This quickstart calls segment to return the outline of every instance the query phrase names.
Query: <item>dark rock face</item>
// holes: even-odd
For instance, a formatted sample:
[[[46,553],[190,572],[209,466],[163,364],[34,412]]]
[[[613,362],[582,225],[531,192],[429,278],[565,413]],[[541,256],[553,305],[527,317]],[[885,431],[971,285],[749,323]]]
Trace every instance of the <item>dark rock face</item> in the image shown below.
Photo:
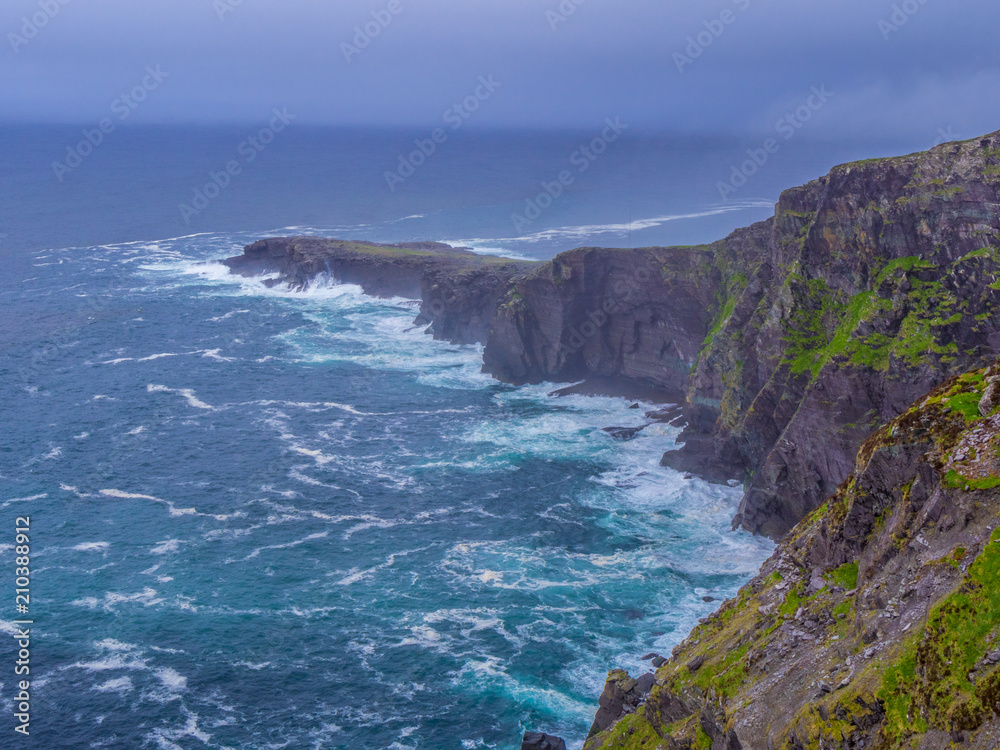
[[[370,294],[421,299],[418,322],[437,337],[458,343],[485,342],[484,370],[509,383],[580,381],[680,395],[685,405],[684,447],[663,457],[664,465],[718,482],[743,480],[745,492],[735,524],[778,540],[848,477],[859,445],[879,425],[901,413],[914,398],[954,374],[988,363],[1000,348],[1000,133],[910,156],[847,164],[810,184],[784,192],[773,217],[706,246],[625,250],[583,248],[564,253],[547,263],[512,262],[433,243],[390,246],[306,238],[269,239],[247,246],[243,256],[225,261],[236,274],[276,273],[282,281],[302,288],[320,273],[361,286]],[[997,387],[985,400],[999,399]]]
[[[630,440],[637,436],[646,426],[640,426],[638,427],[613,427],[603,428],[603,431],[607,433],[612,437],[616,439],[625,441]]]
[[[997,648],[1000,607],[1000,406],[984,415],[978,408],[984,394],[1000,377],[1000,363],[946,381],[863,442],[851,475],[824,504],[788,534],[754,580],[697,627],[656,672],[656,683],[636,706],[627,672],[612,672],[602,702],[599,719],[608,707],[627,706],[616,723],[601,722],[586,743],[587,750],[628,750],[714,748],[761,750],[823,748],[833,750],[982,749],[1000,747],[1000,652]]]
[[[610,673],[604,689],[599,699],[599,708],[589,733],[588,738],[605,731],[625,716],[634,712],[642,702],[644,693],[639,691],[639,682],[632,678],[624,670],[618,670]]]
[[[1000,133],[967,142],[946,144],[922,154],[843,165],[821,179],[783,194],[773,218],[705,247],[628,250],[581,249],[565,253],[518,282],[499,309],[487,343],[484,366],[499,379],[518,383],[606,376],[687,392],[687,445],[664,458],[664,464],[720,482],[738,476],[747,487],[736,524],[778,539],[849,476],[857,448],[876,426],[899,414],[918,395],[952,375],[991,360],[1000,347]]]
[[[521,750],[566,750],[565,742],[561,738],[536,732],[529,732],[524,735],[522,743]]]
[[[616,378],[675,391],[687,388],[690,372],[710,327],[714,294],[720,283],[720,273],[713,265],[709,248],[681,249],[607,250],[584,248],[564,253],[516,284],[498,313],[488,340],[484,361],[486,370],[502,381],[518,383],[575,380],[590,377]]]
[[[318,277],[325,275],[340,282],[360,285],[368,295],[383,297],[402,297],[422,301],[416,324],[429,326],[435,337],[458,343],[485,343],[499,300],[506,294],[514,279],[527,273],[537,264],[479,255],[463,249],[433,242],[386,245],[307,237],[265,239],[247,246],[242,255],[223,261],[232,272],[245,276],[276,274],[275,283],[285,283],[295,289],[305,289]]]

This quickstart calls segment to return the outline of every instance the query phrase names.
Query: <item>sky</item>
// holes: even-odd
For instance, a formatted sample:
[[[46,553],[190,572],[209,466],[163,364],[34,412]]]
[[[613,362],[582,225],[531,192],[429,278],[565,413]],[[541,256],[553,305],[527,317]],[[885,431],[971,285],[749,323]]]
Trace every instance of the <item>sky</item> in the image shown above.
[[[810,131],[814,138],[873,138],[941,132],[957,139],[1000,129],[1000,48],[994,39],[1000,26],[1000,2],[986,0],[420,0],[5,0],[0,11],[0,122],[94,123],[125,106],[131,123],[237,123],[267,120],[274,108],[285,109],[305,125],[430,126],[457,115],[479,128],[587,128],[616,116],[634,128],[670,133],[742,135],[771,132],[782,118],[816,102],[814,90],[828,92],[822,105],[829,109]]]

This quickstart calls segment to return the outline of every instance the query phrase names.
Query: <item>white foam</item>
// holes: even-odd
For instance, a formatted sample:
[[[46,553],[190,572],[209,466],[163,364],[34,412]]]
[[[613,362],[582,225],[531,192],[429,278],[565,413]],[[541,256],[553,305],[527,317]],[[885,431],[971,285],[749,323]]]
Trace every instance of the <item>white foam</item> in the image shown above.
[[[91,542],[89,543],[83,543],[75,545],[71,549],[76,551],[99,552],[104,552],[110,548],[110,542]]]
[[[269,661],[265,662],[255,663],[243,661],[233,662],[233,666],[241,667],[255,671],[259,671],[271,666],[272,662]]]
[[[106,593],[102,600],[95,597],[86,597],[72,601],[71,604],[93,610],[100,608],[107,612],[113,612],[120,604],[139,603],[147,607],[153,606],[163,603],[164,599],[157,597],[157,590],[147,587],[143,591],[130,594],[111,592]]]
[[[329,532],[325,531],[312,534],[304,538],[284,544],[270,545],[258,548],[252,551],[245,559],[250,559],[258,557],[261,553],[265,551],[285,549],[296,547],[309,542],[325,538],[329,535]]]
[[[149,384],[146,390],[151,393],[161,392],[164,393],[177,393],[184,397],[192,408],[212,411],[216,408],[198,399],[192,389],[173,389],[163,385]]]
[[[130,692],[134,689],[133,681],[129,676],[112,679],[93,688],[98,692],[112,692],[122,694]]]
[[[161,750],[183,750],[185,749],[174,740],[180,741],[190,737],[199,741],[204,745],[208,745],[211,741],[211,735],[201,729],[198,724],[199,715],[186,712],[188,714],[186,724],[178,729],[170,729],[158,728],[146,735],[146,739],[156,743]]]
[[[239,512],[221,515],[201,513],[195,508],[179,508],[172,502],[150,495],[127,492],[115,489],[100,489],[99,494],[104,497],[120,499],[141,500],[146,500],[162,504],[166,506],[171,517],[197,516],[213,518],[220,521],[225,521],[231,518],[241,517],[246,514]],[[63,488],[75,492],[81,497],[89,497],[89,495],[79,493],[75,488],[65,487]]]
[[[237,315],[242,314],[247,314],[251,312],[249,309],[241,309],[237,310],[231,311],[221,316],[211,318],[207,319],[211,322],[220,322],[231,318]]]
[[[140,499],[149,500],[157,502],[167,502],[154,496],[134,493],[130,493],[114,489],[102,489],[98,491],[102,496],[121,499]]]
[[[0,633],[4,633],[10,635],[16,635],[23,626],[16,625],[12,622],[3,620],[0,620]]]
[[[148,362],[162,359],[188,355],[189,353],[160,353],[139,358],[125,357],[99,362],[99,364],[112,365],[120,364],[126,362]]]
[[[6,507],[13,503],[28,502],[44,499],[48,497],[47,492],[25,497],[12,498],[4,502],[0,507]]]
[[[173,691],[179,691],[186,690],[187,684],[187,678],[178,673],[177,671],[171,668],[160,668],[155,670],[156,675],[167,689]]]
[[[181,540],[171,539],[158,543],[157,545],[150,549],[150,554],[162,555],[170,553],[174,553],[178,551],[182,542]]]
[[[756,208],[773,208],[773,202],[755,200],[716,206],[702,211],[684,214],[673,214],[634,220],[630,223],[616,223],[557,227],[518,237],[499,238],[490,240],[486,239],[455,240],[450,243],[471,246],[479,246],[518,242],[535,243],[542,241],[558,241],[563,240],[580,241],[595,235],[610,234],[625,236],[629,233],[657,227],[670,222],[709,217]]]

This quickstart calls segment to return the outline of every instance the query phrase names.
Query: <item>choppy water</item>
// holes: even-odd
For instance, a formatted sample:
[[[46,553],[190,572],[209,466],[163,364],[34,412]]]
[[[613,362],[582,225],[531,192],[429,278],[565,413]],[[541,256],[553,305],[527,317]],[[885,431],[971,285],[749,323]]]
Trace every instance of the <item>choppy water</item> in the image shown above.
[[[552,387],[509,388],[480,373],[481,349],[436,342],[412,325],[414,302],[370,299],[354,287],[320,283],[302,295],[231,277],[205,261],[236,254],[253,236],[207,234],[174,240],[32,253],[2,281],[8,346],[0,356],[5,428],[0,443],[0,570],[13,570],[13,517],[31,514],[33,553],[32,748],[516,748],[526,728],[556,732],[580,747],[609,667],[643,668],[637,657],[654,647],[666,651],[715,606],[701,598],[730,596],[770,552],[770,543],[728,530],[739,494],[659,467],[659,456],[674,444],[677,429],[657,424],[629,443],[612,440],[601,428],[645,421],[624,399],[547,396]],[[5,716],[13,709],[12,638],[0,638],[0,698]],[[13,609],[4,604],[2,627],[12,631]]]

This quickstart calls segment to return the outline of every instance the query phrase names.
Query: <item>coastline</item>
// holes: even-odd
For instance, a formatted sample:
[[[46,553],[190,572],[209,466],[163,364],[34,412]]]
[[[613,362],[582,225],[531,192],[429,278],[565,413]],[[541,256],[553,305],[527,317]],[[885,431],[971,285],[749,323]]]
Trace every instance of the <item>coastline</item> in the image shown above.
[[[587,750],[651,748],[664,741],[672,748],[716,747],[735,750],[761,729],[733,698],[751,688],[743,679],[753,660],[737,669],[725,652],[754,648],[740,612],[753,600],[754,629],[780,633],[784,655],[798,644],[818,642],[817,629],[838,624],[828,615],[846,602],[820,599],[826,609],[804,622],[804,594],[841,596],[848,588],[828,583],[866,549],[853,526],[831,510],[830,494],[851,495],[854,480],[902,482],[887,463],[870,462],[885,441],[879,425],[934,402],[921,396],[942,382],[950,395],[975,386],[976,402],[990,398],[976,369],[990,364],[1000,340],[1000,287],[985,282],[1000,273],[998,246],[981,239],[983,221],[1000,237],[1000,221],[987,207],[1000,203],[1000,186],[992,176],[1000,166],[1000,132],[973,141],[945,144],[922,154],[843,165],[822,179],[783,194],[773,218],[704,247],[624,250],[583,247],[543,263],[516,263],[442,247],[370,246],[308,238],[272,239],[248,247],[246,255],[225,261],[232,271],[268,269],[301,286],[321,272],[377,293],[404,288],[422,305],[416,322],[439,339],[484,345],[484,371],[507,383],[571,382],[552,394],[651,395],[649,400],[682,408],[647,412],[646,419],[685,420],[684,446],[663,456],[662,465],[721,482],[743,471],[744,498],[733,525],[784,542],[760,576],[695,630],[669,659],[652,653],[655,678],[611,672]],[[852,731],[863,736],[889,717],[866,693],[856,699],[868,717],[855,719]],[[784,715],[775,731],[802,748],[801,715]],[[735,643],[704,650],[702,644],[716,622]],[[798,709],[835,690],[824,683],[818,696],[799,690],[789,706]],[[758,670],[783,672],[807,663],[800,659],[763,664]],[[919,614],[948,591],[944,585],[920,598]],[[909,502],[906,493],[880,501],[882,514]],[[638,429],[609,427],[611,436],[628,441]],[[860,615],[852,624],[854,636],[870,644]],[[884,647],[897,648],[901,635],[896,630],[882,635]],[[782,559],[797,560],[805,543],[812,561],[788,567]],[[966,417],[991,417],[994,401]],[[981,534],[967,541],[981,551],[989,540]],[[994,489],[971,481],[964,491]],[[882,597],[873,597],[872,610],[884,609]],[[867,506],[868,496],[857,496],[855,508]],[[851,686],[854,669],[839,686]],[[844,539],[830,548],[829,535]],[[867,226],[879,225],[877,241]],[[976,195],[972,209],[963,196]],[[859,242],[876,246],[862,253]]]

